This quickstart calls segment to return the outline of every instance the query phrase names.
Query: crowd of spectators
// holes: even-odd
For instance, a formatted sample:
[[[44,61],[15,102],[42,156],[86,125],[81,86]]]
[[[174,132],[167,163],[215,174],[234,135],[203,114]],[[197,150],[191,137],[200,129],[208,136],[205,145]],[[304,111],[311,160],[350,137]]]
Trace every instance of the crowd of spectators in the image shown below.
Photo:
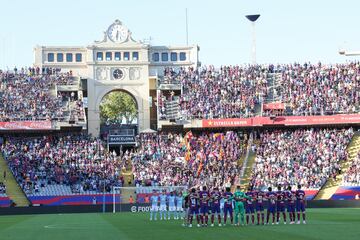
[[[178,134],[167,133],[155,134],[142,134],[140,137],[140,147],[133,159],[133,169],[135,180],[137,185],[154,185],[169,186],[167,185],[188,186],[204,185],[213,186],[231,186],[239,174],[241,166],[238,166],[238,161],[245,150],[246,142],[238,133],[230,131],[223,133],[207,133],[191,134],[191,137],[187,136],[183,137]]]
[[[71,72],[65,73],[60,73],[56,71],[56,75],[46,74],[41,74],[39,68],[21,69],[19,72],[15,67],[14,71],[0,72],[0,121],[13,121],[36,120],[52,120],[63,119],[66,108],[63,103],[62,98],[54,93],[54,85],[68,85],[74,83]]]
[[[264,110],[263,115],[267,116],[272,115],[326,115],[346,113],[355,113],[360,111],[360,63],[355,62],[331,65],[305,63],[303,64],[263,65],[231,66],[224,66],[217,70],[212,66],[204,67],[196,69],[192,68],[175,70],[170,68],[164,69],[164,83],[181,83],[182,90],[180,98],[181,115],[188,119],[199,119],[245,117],[252,117],[255,113],[256,107],[271,94],[277,96],[277,102],[283,103],[284,108],[269,110]],[[274,84],[269,84],[270,78],[274,78]],[[279,79],[273,76],[280,75]]]
[[[351,163],[350,167],[349,168],[346,172],[343,179],[343,184],[346,185],[355,186],[359,186],[360,184],[360,153],[359,151],[357,155],[355,158]]]
[[[97,192],[102,192],[104,187],[109,193],[112,186],[122,186],[124,180],[121,176],[121,170],[131,168],[136,186],[208,186],[229,187],[237,183],[241,168],[239,161],[246,153],[248,139],[246,135],[232,131],[225,132],[208,132],[194,133],[190,132],[183,136],[175,133],[154,133],[140,134],[137,138],[137,147],[117,154],[106,149],[103,141],[83,134],[60,134],[29,138],[8,138],[1,149],[17,181],[28,195],[50,185],[59,185],[70,186],[74,193]],[[256,153],[255,163],[252,174],[251,184],[256,188],[275,187],[279,184],[284,185],[294,185],[301,184],[304,189],[319,189],[329,177],[334,177],[339,173],[341,162],[347,159],[346,148],[353,135],[353,128],[346,129],[309,129],[287,130],[269,130],[259,133],[259,147],[253,149]],[[347,184],[359,184],[359,155],[352,164],[344,180]]]
[[[237,66],[222,66],[218,71],[212,66],[196,69],[198,70],[189,69],[184,78],[184,73],[180,74],[180,78],[182,82],[181,111],[181,115],[188,117],[186,118],[203,119],[219,118],[250,117],[255,115],[255,106],[259,103],[261,98],[267,95],[267,73],[269,69],[260,65],[248,66],[243,67]]]
[[[257,150],[257,154],[252,175],[252,184],[257,188],[262,188],[270,186],[275,187],[279,184],[284,185],[295,185],[300,184],[306,189],[319,189],[326,181],[330,177],[335,177],[339,172],[341,162],[347,159],[347,153],[346,148],[353,135],[353,128],[347,129],[307,129],[272,131],[266,131],[260,134],[260,145]]]
[[[292,115],[325,115],[341,113],[352,113],[359,112],[360,94],[360,64],[352,61],[351,63],[331,65],[324,65],[320,63],[314,65],[309,63],[302,64],[294,64],[278,66],[277,70],[282,74],[281,79],[278,83],[279,85],[278,90],[283,102],[289,104],[292,111]]]
[[[135,182],[138,185],[171,185],[174,183],[179,185],[183,184],[181,177],[181,171],[184,165],[184,156],[186,149],[181,135],[169,133],[170,134],[160,133],[156,134],[151,133],[147,134],[141,134],[138,140],[139,146],[132,158],[132,163]]]
[[[122,182],[119,175],[124,164],[122,157],[118,157],[115,153],[110,153],[104,147],[103,142],[98,139],[92,138],[87,135],[79,134],[74,135],[67,135],[45,136],[38,138],[9,138],[2,147],[2,151],[16,179],[25,192],[30,194],[34,191],[39,191],[39,189],[48,185],[59,184],[70,186],[74,189],[80,189],[81,192],[92,191],[103,191],[104,184],[107,191],[111,191],[111,186],[121,186]]]

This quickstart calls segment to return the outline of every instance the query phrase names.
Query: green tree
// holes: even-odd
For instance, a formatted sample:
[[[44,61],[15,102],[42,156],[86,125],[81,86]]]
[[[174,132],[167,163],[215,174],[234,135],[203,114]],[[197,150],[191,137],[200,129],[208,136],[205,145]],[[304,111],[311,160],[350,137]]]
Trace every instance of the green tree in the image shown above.
[[[137,117],[137,108],[136,103],[132,96],[127,93],[120,91],[116,91],[110,93],[105,96],[100,104],[100,115],[102,123],[106,122],[117,123],[121,123],[124,118],[127,124],[132,123]]]

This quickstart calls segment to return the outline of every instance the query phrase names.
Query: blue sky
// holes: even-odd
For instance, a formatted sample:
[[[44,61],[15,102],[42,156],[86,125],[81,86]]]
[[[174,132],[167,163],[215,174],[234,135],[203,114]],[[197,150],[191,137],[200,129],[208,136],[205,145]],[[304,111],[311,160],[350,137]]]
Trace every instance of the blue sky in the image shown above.
[[[167,0],[138,0],[134,1],[114,0],[91,1],[79,0],[46,1],[42,0],[1,0],[0,27],[0,68],[19,66],[30,66],[33,62],[33,46],[38,45],[56,45],[81,46],[90,44],[95,40],[102,39],[102,32],[116,19],[120,19],[132,32],[135,39],[140,40],[151,37],[153,45],[182,45],[186,43],[185,30],[185,8],[188,8],[189,32],[189,43],[200,45],[200,59],[203,65],[212,64],[216,65],[249,63],[251,59],[251,24],[244,18],[246,14],[261,13],[256,27],[257,39],[257,61],[261,63],[288,63],[305,61],[331,63],[344,62],[355,58],[347,58],[338,54],[339,47],[344,46],[348,49],[360,50],[360,32],[359,28],[360,18],[360,1],[356,0],[329,1],[323,0],[303,0],[299,1],[281,0],[225,0],[219,1],[209,0],[205,1],[185,0],[179,1]]]

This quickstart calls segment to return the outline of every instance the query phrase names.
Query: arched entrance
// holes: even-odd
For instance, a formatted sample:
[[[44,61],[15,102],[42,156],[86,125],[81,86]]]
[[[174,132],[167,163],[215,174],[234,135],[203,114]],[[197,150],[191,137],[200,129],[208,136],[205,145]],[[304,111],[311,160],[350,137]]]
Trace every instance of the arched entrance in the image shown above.
[[[100,117],[101,125],[112,125],[116,124],[125,125],[133,125],[138,124],[138,104],[134,96],[130,93],[124,90],[113,90],[105,95],[102,99],[99,106],[100,113]]]
[[[115,152],[118,156],[122,151],[133,148],[135,145],[135,137],[138,133],[138,104],[135,97],[130,93],[122,89],[116,89],[104,95],[99,104],[100,116],[100,137],[107,142],[108,150],[111,152]]]
[[[150,123],[149,108],[149,95],[147,86],[135,86],[137,85],[129,86],[123,86],[88,84],[89,85],[88,93],[89,97],[88,104],[88,132],[96,137],[100,136],[101,124],[101,116],[100,118],[101,111],[100,106],[104,98],[109,94],[113,92],[123,92],[130,95],[133,100],[135,101],[137,109],[137,133],[145,129],[149,128]]]

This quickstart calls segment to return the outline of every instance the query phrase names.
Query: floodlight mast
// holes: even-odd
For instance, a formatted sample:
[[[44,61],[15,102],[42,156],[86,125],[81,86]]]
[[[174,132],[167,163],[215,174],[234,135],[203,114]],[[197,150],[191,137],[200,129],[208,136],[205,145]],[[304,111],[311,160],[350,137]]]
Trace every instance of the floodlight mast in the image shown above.
[[[248,15],[244,16],[252,23],[252,63],[255,64],[256,64],[256,36],[255,27],[255,23],[260,16],[260,14],[256,14],[252,15]]]
[[[340,49],[339,52],[340,55],[349,56],[358,56],[360,55],[360,51],[349,51],[344,49]]]

